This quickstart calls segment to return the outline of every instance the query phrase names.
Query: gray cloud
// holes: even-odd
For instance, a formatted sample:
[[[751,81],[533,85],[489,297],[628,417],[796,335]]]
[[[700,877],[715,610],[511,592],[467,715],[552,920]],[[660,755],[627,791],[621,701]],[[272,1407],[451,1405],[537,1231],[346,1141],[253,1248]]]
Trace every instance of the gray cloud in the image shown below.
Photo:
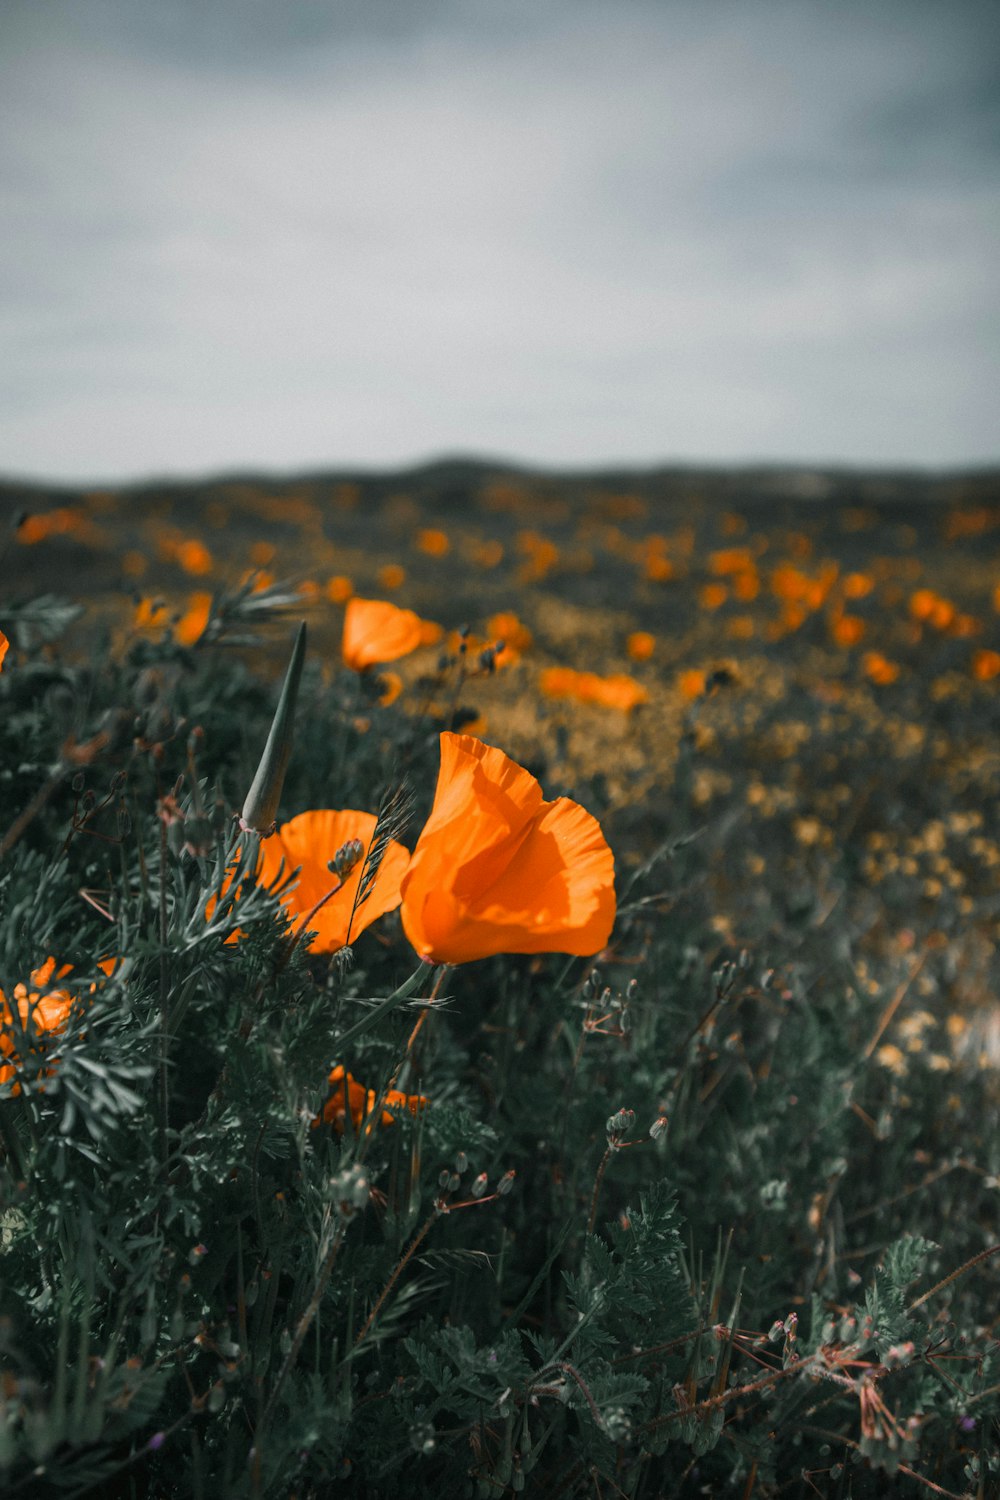
[[[990,78],[995,15],[989,6],[741,4],[391,5],[125,3],[97,0],[41,7],[8,0],[3,88],[10,122],[0,154],[0,211],[9,230],[0,249],[0,338],[6,350],[0,464],[9,471],[92,478],[230,466],[401,462],[456,448],[555,463],[753,458],[944,464],[995,458],[997,129]]]

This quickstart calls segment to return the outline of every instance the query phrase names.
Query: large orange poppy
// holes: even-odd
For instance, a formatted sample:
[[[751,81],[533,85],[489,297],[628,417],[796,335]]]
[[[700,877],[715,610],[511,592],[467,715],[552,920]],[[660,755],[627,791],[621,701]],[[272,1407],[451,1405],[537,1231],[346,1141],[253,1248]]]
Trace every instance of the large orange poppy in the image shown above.
[[[268,886],[277,879],[283,863],[285,876],[301,866],[296,882],[279,896],[296,931],[308,920],[308,929],[316,933],[311,945],[312,952],[334,952],[343,947],[382,915],[400,904],[400,884],[411,856],[402,844],[390,839],[366,902],[355,908],[365,858],[375,833],[376,816],[362,811],[311,810],[301,813],[278,828],[274,836],[261,841],[257,880]],[[328,867],[339,849],[353,840],[358,840],[365,850],[337,892],[310,917],[310,913],[337,884],[338,878]]]
[[[408,938],[420,956],[436,963],[461,963],[500,953],[560,952],[585,956],[597,953],[608,942],[616,911],[613,855],[594,816],[566,797],[546,803],[537,779],[503,753],[470,736],[441,733],[441,763],[433,807],[402,882],[402,923]]]
[[[371,600],[354,597],[348,601],[345,613],[342,642],[342,656],[346,665],[356,671],[361,672],[372,666],[396,660],[410,653],[423,644],[429,644],[440,637],[440,627],[421,619],[414,611],[401,608],[387,601]]]

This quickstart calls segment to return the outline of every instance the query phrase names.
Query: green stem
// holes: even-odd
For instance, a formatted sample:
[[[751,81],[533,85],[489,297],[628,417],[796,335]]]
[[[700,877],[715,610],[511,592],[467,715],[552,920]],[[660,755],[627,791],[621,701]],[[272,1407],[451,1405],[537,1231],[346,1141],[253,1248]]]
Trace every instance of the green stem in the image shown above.
[[[375,1026],[386,1016],[405,1002],[419,987],[433,966],[425,962],[421,962],[418,968],[401,987],[380,1002],[362,1018],[337,1038],[337,1047],[341,1048]]]

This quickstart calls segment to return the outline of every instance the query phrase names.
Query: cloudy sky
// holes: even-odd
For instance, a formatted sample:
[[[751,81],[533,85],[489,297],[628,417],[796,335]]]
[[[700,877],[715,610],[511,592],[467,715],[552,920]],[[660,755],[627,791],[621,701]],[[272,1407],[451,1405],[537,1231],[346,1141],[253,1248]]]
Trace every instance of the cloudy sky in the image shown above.
[[[559,466],[684,461],[964,465],[1000,460],[997,413],[1000,384],[1000,6],[989,0],[320,0],[2,0],[0,7],[0,473],[92,482],[167,473],[405,463],[449,452]]]

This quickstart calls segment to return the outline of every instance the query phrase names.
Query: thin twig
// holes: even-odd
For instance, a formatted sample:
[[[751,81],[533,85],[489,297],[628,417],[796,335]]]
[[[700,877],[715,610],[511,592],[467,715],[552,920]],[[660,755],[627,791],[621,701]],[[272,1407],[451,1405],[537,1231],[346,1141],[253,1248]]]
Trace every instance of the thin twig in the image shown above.
[[[359,1346],[366,1336],[404,1269],[440,1214],[440,1210],[436,1204],[428,1218],[412,1240],[410,1245],[398,1262],[354,1342],[355,1349]]]
[[[963,1275],[977,1264],[1000,1252],[1000,1243],[987,1248],[971,1258],[961,1266],[949,1274],[908,1306],[907,1312],[911,1313],[938,1292]]]

